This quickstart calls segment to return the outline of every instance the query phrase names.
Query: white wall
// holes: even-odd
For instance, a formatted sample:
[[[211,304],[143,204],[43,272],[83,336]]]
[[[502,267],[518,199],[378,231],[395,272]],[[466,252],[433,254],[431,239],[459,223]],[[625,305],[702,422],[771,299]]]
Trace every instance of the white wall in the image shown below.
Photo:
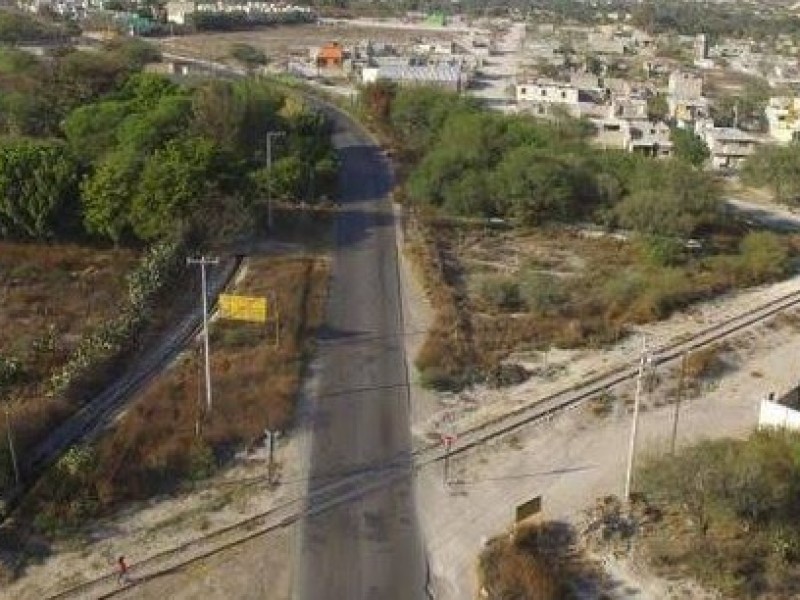
[[[800,411],[795,410],[777,403],[762,399],[760,407],[758,424],[759,428],[764,427],[776,427],[787,428],[795,430],[800,430]]]

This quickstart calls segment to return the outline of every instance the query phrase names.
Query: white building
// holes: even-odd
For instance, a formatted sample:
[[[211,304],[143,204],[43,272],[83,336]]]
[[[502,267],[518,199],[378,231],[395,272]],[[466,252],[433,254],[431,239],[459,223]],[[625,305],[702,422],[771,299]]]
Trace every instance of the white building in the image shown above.
[[[387,65],[363,68],[361,73],[362,83],[369,84],[378,81],[391,81],[403,85],[428,85],[440,87],[460,92],[467,85],[466,77],[462,72],[460,67],[441,63],[422,66],[414,66],[406,64],[398,65]]]
[[[172,0],[166,3],[167,21],[178,24],[186,24],[186,18],[194,13],[217,14],[238,14],[252,16],[275,15],[275,16],[300,14],[309,16],[314,12],[307,6],[298,6],[277,2],[265,2],[257,0],[242,0],[234,2],[224,0],[210,1],[197,1]]]
[[[554,104],[577,105],[579,101],[579,92],[578,88],[569,83],[554,81],[552,80],[541,79],[533,82],[523,83],[516,84],[516,98],[518,103],[538,103]]]
[[[771,97],[765,110],[768,127],[769,136],[774,140],[783,144],[787,144],[800,138],[800,98],[794,97]]]

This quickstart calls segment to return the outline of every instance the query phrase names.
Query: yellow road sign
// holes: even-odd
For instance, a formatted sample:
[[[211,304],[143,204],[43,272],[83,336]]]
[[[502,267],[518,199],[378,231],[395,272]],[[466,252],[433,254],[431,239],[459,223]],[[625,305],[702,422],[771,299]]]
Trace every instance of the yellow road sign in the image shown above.
[[[227,294],[221,294],[219,297],[219,306],[220,314],[222,318],[260,322],[266,322],[267,318],[267,302],[266,298],[260,297],[252,297]]]

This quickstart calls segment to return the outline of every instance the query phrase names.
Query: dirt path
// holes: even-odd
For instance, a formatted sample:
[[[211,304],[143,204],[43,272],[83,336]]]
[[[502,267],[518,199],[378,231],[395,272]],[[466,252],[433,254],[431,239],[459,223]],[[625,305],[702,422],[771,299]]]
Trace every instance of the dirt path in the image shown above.
[[[191,563],[164,575],[121,591],[114,598],[144,600],[191,600],[199,598],[235,598],[239,600],[290,600],[291,571],[287,566],[285,557],[292,553],[293,528],[285,528],[270,533],[208,558]]]

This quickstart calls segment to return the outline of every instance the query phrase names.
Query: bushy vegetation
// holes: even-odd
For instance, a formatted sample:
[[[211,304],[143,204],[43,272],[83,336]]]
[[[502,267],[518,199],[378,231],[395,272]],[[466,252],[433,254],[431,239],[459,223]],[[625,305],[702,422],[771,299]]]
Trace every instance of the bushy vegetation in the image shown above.
[[[794,598],[800,591],[800,530],[796,517],[800,495],[800,434],[783,431],[760,431],[743,440],[706,441],[683,450],[676,456],[651,460],[641,470],[637,485],[646,495],[648,502],[661,509],[665,516],[653,532],[646,536],[646,547],[654,565],[668,573],[678,571],[687,572],[705,584],[718,588],[725,598]]]
[[[742,171],[742,179],[745,184],[768,188],[779,201],[795,205],[800,199],[800,153],[796,143],[786,147],[763,145],[747,160]]]
[[[503,116],[480,107],[474,100],[433,89],[402,89],[382,83],[363,89],[362,106],[372,122],[395,147],[406,179],[396,196],[423,222],[417,256],[434,264],[424,272],[439,315],[416,360],[424,384],[439,388],[458,388],[481,379],[518,347],[598,346],[619,340],[629,324],[659,320],[692,303],[735,288],[776,280],[790,272],[790,248],[786,239],[768,232],[750,232],[722,209],[720,186],[712,175],[697,168],[707,157],[707,149],[697,138],[675,134],[680,151],[677,159],[655,160],[627,152],[598,150],[587,142],[587,124],[567,118],[548,122],[525,116]],[[581,267],[542,265],[527,260],[521,248],[541,243],[551,247],[561,239]],[[475,260],[480,266],[470,273],[471,250],[483,244],[487,246]],[[498,221],[509,233],[492,232]],[[505,251],[514,255],[514,261],[503,261]]]
[[[480,586],[487,591],[486,597],[492,599],[507,599],[566,600],[584,596],[578,591],[596,588],[597,578],[594,566],[573,551],[574,535],[569,527],[562,523],[554,522],[544,522],[528,525],[522,525],[511,535],[503,535],[489,541],[481,553],[479,563]]]
[[[280,13],[265,13],[250,15],[242,13],[211,13],[195,12],[187,17],[187,24],[199,31],[213,31],[217,30],[228,31],[244,30],[258,27],[276,25],[289,25],[299,23],[312,22],[315,17],[310,14],[296,12]]]
[[[89,236],[118,243],[147,242],[191,234],[202,237],[256,219],[266,184],[272,186],[275,197],[286,200],[311,200],[329,194],[335,179],[336,166],[324,118],[270,83],[207,81],[191,87],[176,85],[164,77],[139,72],[143,64],[158,57],[149,46],[135,42],[111,46],[107,52],[69,52],[50,63],[14,50],[0,51],[0,71],[8,71],[9,79],[0,82],[10,90],[0,103],[0,118],[6,133],[15,135],[0,146],[0,185],[6,190],[0,211],[0,235],[8,238],[31,239]],[[288,133],[284,144],[276,144],[274,174],[270,182],[264,173],[264,136],[272,128]],[[30,181],[40,182],[37,186],[22,185]]]
[[[524,116],[507,117],[484,110],[472,100],[434,90],[406,90],[381,84],[365,89],[363,100],[374,122],[391,133],[407,158],[416,165],[407,181],[407,195],[413,203],[435,207],[444,213],[462,217],[500,217],[525,226],[593,220],[605,224],[618,224],[638,232],[666,236],[690,236],[722,222],[720,191],[711,176],[695,169],[690,163],[697,160],[695,148],[687,153],[687,160],[659,162],[619,151],[599,151],[588,144],[586,124],[569,119],[552,124]]]
[[[0,13],[0,43],[7,44],[14,44],[30,42],[67,41],[70,37],[78,35],[80,31],[73,23],[67,23],[60,24],[37,16],[3,7],[5,8]]]

